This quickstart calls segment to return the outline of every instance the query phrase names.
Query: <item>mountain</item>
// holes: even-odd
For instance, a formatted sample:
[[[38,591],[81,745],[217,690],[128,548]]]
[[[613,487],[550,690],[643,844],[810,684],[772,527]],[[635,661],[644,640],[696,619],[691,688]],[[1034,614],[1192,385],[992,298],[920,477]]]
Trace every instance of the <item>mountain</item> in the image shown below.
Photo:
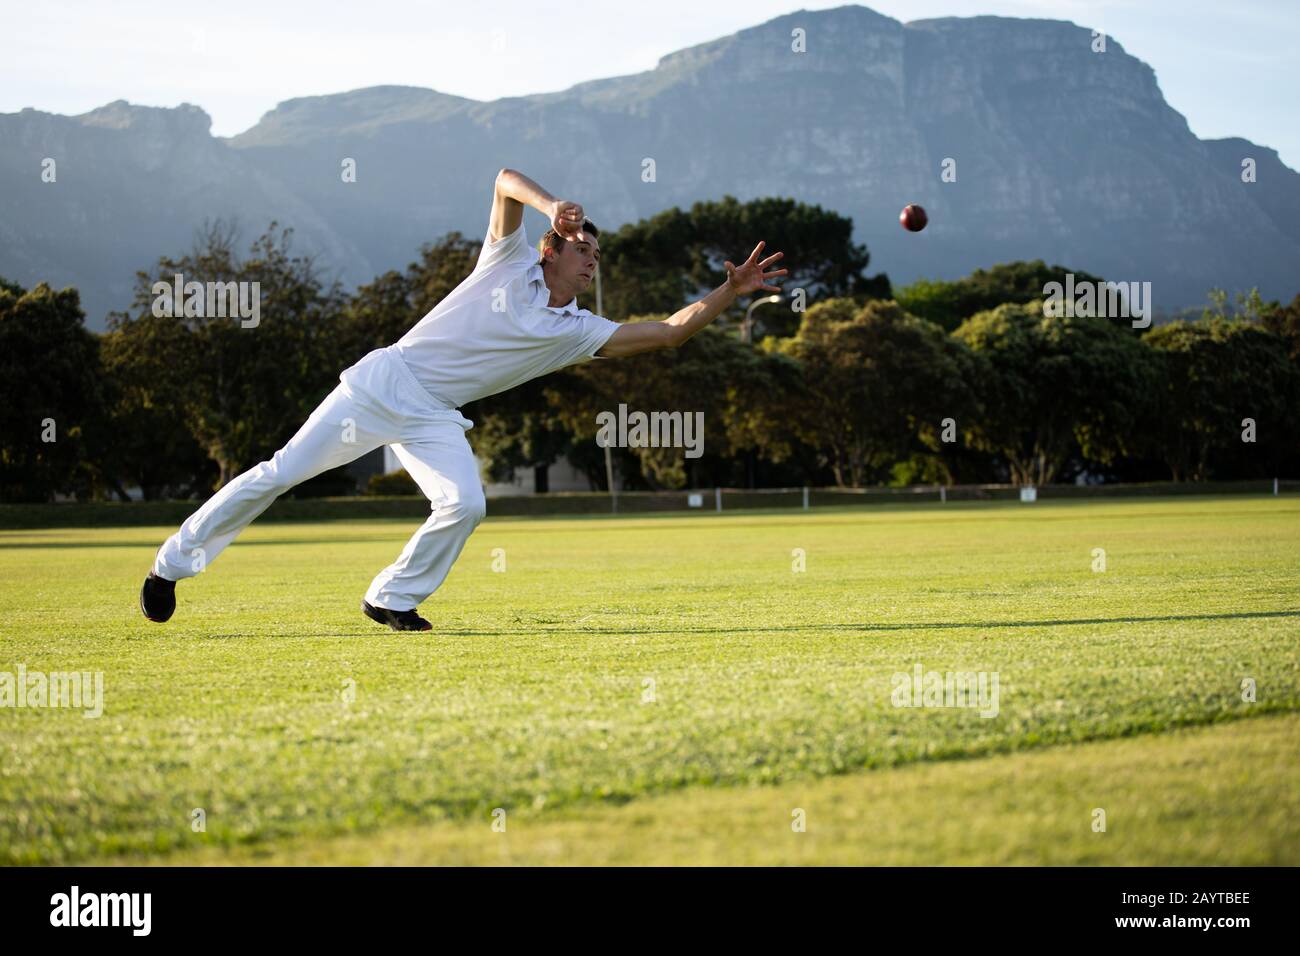
[[[702,199],[789,196],[849,215],[872,254],[871,272],[886,271],[897,285],[923,276],[952,278],[1004,260],[1042,258],[1117,280],[1151,281],[1157,311],[1202,303],[1211,285],[1235,290],[1258,285],[1266,297],[1288,299],[1300,290],[1300,177],[1268,149],[1243,139],[1199,140],[1163,98],[1152,70],[1108,37],[1105,52],[1094,52],[1091,31],[1068,22],[993,17],[947,18],[901,23],[858,5],[822,11],[801,11],[664,57],[652,71],[583,83],[561,92],[481,102],[418,88],[386,86],[286,101],[238,137],[214,138],[206,113],[192,105],[163,110],[115,102],[77,117],[30,110],[0,116],[0,274],[21,282],[79,286],[92,328],[129,303],[135,271],[187,248],[203,218],[236,217],[249,241],[273,219],[295,228],[295,249],[317,252],[321,263],[351,285],[413,260],[419,245],[455,228],[475,237],[485,232],[493,176],[502,165],[521,169],[559,195],[579,200],[603,229]],[[898,210],[911,201],[926,206],[932,224],[918,235],[897,226]],[[57,161],[57,182],[41,182],[41,162],[49,156]],[[1241,182],[1242,159],[1255,159],[1257,182]],[[955,160],[956,182],[940,181],[945,159]],[[343,160],[356,162],[356,182],[343,182]],[[645,158],[655,160],[655,182],[641,179]],[[804,30],[805,53],[792,50],[794,30]]]

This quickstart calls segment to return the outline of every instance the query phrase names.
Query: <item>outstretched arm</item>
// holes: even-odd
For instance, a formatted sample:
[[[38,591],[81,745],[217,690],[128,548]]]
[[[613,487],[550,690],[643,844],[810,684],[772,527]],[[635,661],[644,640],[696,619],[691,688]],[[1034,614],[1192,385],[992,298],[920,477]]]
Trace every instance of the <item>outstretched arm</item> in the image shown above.
[[[524,205],[528,205],[545,215],[557,232],[566,237],[584,238],[581,231],[584,215],[581,205],[557,199],[533,180],[514,170],[503,168],[496,177],[493,203],[490,218],[488,241],[494,241],[513,233],[521,225]]]
[[[778,252],[760,261],[758,258],[766,243],[760,240],[748,260],[738,267],[726,260],[728,280],[703,298],[687,306],[664,321],[630,323],[621,326],[595,354],[602,357],[623,357],[650,350],[679,347],[697,332],[710,323],[739,296],[762,290],[779,293],[780,288],[770,284],[770,280],[788,273],[787,269],[765,272],[767,268],[783,257],[783,252]]]

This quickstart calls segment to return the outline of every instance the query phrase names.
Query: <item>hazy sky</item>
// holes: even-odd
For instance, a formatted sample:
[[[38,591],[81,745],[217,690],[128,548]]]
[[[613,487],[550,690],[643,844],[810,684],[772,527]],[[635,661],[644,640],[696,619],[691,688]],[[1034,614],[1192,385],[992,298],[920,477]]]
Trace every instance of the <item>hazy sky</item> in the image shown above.
[[[0,0],[0,17],[7,34],[0,70],[0,113],[28,107],[73,115],[119,98],[146,105],[198,104],[212,116],[215,135],[232,135],[247,129],[280,100],[384,84],[420,86],[482,100],[560,90],[582,81],[652,69],[660,56],[799,9],[818,9],[845,5],[795,0],[464,0],[452,3],[393,0],[234,0],[192,4],[139,0]],[[1290,167],[1300,169],[1300,112],[1294,105],[1300,77],[1300,0],[876,0],[865,5],[900,20],[987,14],[1063,19],[1104,30],[1153,67],[1166,100],[1187,118],[1192,130],[1203,138],[1239,135],[1278,150]]]

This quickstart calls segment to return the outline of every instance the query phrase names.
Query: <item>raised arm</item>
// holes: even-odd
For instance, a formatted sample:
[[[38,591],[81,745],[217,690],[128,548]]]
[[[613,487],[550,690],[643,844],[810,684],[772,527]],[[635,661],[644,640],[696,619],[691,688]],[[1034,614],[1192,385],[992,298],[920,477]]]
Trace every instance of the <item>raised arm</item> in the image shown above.
[[[623,357],[651,350],[679,347],[697,332],[710,323],[739,296],[750,294],[761,289],[770,292],[780,292],[780,287],[769,284],[770,280],[787,273],[786,268],[766,273],[766,268],[784,256],[778,252],[760,261],[758,257],[766,244],[761,240],[748,258],[739,268],[728,261],[724,262],[728,275],[727,282],[699,300],[687,306],[665,320],[623,324],[595,354],[601,357]]]
[[[502,168],[496,176],[493,203],[490,216],[489,241],[495,241],[513,233],[521,225],[524,205],[528,205],[545,215],[557,232],[566,237],[575,236],[580,240],[584,238],[581,229],[585,214],[580,204],[557,199],[535,181],[512,169]]]

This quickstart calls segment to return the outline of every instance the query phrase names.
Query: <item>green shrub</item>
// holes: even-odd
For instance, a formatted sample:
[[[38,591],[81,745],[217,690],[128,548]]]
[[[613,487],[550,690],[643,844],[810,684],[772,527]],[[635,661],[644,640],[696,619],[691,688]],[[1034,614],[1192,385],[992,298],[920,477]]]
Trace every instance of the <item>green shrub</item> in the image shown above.
[[[419,487],[405,470],[399,470],[390,473],[373,475],[369,478],[365,490],[365,494],[375,496],[388,496],[417,495],[421,493]]]

